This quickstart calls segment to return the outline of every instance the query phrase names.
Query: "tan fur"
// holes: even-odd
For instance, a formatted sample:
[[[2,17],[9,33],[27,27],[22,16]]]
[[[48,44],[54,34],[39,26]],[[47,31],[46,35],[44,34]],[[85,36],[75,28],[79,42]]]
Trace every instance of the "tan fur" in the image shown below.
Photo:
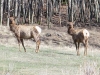
[[[87,55],[87,51],[88,43],[88,39],[90,35],[88,31],[89,30],[83,29],[74,29],[73,24],[75,23],[71,22],[66,23],[69,25],[68,30],[68,34],[70,34],[71,35],[76,47],[77,55],[81,55],[79,53],[79,47],[80,43],[83,43],[85,49],[84,50],[84,55]]]
[[[13,31],[18,41],[19,47],[19,52],[20,50],[20,44],[21,42],[24,49],[25,53],[26,52],[26,48],[25,50],[23,39],[29,39],[34,38],[34,39],[36,42],[36,52],[39,52],[40,39],[40,35],[38,31],[35,27],[35,26],[19,25],[16,25],[16,24],[13,17],[10,17],[10,30]]]

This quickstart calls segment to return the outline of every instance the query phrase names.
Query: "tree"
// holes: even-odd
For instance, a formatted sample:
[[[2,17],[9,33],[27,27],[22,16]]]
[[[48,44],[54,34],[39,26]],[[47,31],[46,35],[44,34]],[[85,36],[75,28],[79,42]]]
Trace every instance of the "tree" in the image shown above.
[[[1,14],[0,12],[1,16],[0,20],[2,21],[0,21],[2,26],[2,22],[3,14],[3,4],[4,0],[1,0]]]

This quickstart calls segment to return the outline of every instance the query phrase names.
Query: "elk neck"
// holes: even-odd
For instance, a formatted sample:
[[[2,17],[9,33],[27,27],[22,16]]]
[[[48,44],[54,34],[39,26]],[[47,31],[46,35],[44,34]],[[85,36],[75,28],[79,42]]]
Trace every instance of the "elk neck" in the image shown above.
[[[69,27],[68,30],[68,34],[73,35],[76,33],[75,29],[73,27]]]
[[[14,30],[18,27],[17,26],[14,20],[12,20],[10,26],[11,31],[16,31]]]

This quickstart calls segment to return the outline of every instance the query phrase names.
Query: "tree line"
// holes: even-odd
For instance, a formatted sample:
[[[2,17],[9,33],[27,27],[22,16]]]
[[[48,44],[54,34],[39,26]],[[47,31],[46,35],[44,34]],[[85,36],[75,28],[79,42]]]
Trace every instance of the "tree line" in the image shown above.
[[[22,24],[26,23],[31,24],[35,23],[42,24],[40,23],[44,20],[42,19],[45,18],[48,26],[50,29],[50,23],[53,15],[58,14],[59,18],[59,24],[61,27],[61,18],[62,20],[61,16],[62,12],[61,11],[61,6],[64,4],[66,7],[66,12],[68,12],[68,14],[65,14],[67,18],[68,15],[68,21],[77,21],[75,20],[82,22],[84,22],[89,21],[89,22],[93,19],[97,20],[96,21],[96,22],[100,22],[100,0],[0,0],[1,4],[0,2],[0,11],[1,9],[0,16],[0,21],[1,25],[6,22],[8,26],[9,24],[9,20],[8,16],[11,15],[9,16],[17,17],[16,22],[18,24]]]

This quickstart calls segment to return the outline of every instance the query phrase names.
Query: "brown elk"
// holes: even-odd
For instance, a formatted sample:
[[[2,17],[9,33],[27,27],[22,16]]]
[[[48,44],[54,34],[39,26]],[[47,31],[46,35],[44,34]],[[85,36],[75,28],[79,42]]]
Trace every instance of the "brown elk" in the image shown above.
[[[19,46],[19,52],[20,50],[20,44],[21,42],[24,49],[25,53],[26,52],[26,48],[25,50],[23,39],[29,39],[33,38],[35,40],[36,44],[36,52],[35,50],[36,53],[39,52],[39,46],[41,41],[40,38],[41,28],[39,26],[35,26],[29,25],[30,26],[26,25],[16,25],[14,18],[15,17],[9,17],[10,21],[10,29],[15,35],[17,39]]]
[[[79,49],[80,43],[83,43],[84,47],[84,53],[85,57],[87,54],[88,40],[88,39],[90,35],[88,31],[89,30],[83,29],[74,29],[73,24],[74,26],[74,22],[69,22],[67,23],[69,27],[68,28],[68,34],[70,34],[71,35],[73,40],[76,47],[77,55],[81,55],[79,53]]]

